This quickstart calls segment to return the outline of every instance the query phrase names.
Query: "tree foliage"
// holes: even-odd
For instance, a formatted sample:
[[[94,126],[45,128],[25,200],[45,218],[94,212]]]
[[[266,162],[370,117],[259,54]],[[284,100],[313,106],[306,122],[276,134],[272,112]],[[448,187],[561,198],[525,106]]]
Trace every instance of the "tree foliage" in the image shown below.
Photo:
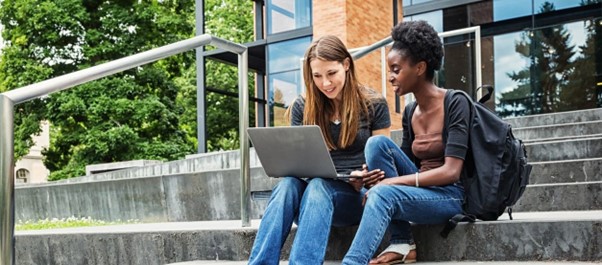
[[[235,0],[223,1],[209,0],[207,4],[205,13],[206,19],[206,33],[224,38],[237,43],[246,43],[253,41],[253,28],[252,1],[244,0]],[[239,148],[239,99],[220,94],[207,92],[207,118],[207,151],[230,150]],[[206,86],[229,92],[239,93],[238,84],[238,71],[236,66],[228,65],[217,61],[207,60],[206,65]],[[253,121],[254,112],[251,108],[249,112],[251,116],[250,120]],[[251,74],[248,79],[251,85],[253,78]]]
[[[153,159],[168,160],[180,158],[196,150],[196,100],[195,53],[191,51],[72,88],[41,99],[16,106],[15,147],[17,158],[27,153],[32,144],[31,135],[40,132],[39,122],[47,119],[51,124],[51,145],[44,152],[44,163],[51,172],[50,180],[77,176],[84,173],[84,165],[136,159]],[[127,56],[194,36],[195,0],[122,0],[118,1],[86,0],[3,0],[0,9],[0,21],[4,27],[2,33],[5,41],[0,64],[0,90],[4,91],[16,88]],[[238,42],[249,40],[252,35],[251,1],[243,0],[222,1],[207,0],[207,28],[209,33],[220,35]],[[208,84],[230,89],[236,89],[237,72],[225,66],[207,63]],[[213,95],[208,105],[223,105],[222,108],[208,108],[209,117],[228,116],[232,105],[237,112],[239,103]],[[233,137],[226,126],[209,135]],[[227,125],[230,119],[222,119],[221,124]],[[224,140],[209,140],[217,143]],[[209,118],[215,122],[220,118]]]
[[[519,71],[512,72],[506,74],[518,84],[513,90],[502,93],[500,100],[500,106],[496,109],[501,116],[519,116],[591,108],[596,107],[597,103],[595,72],[595,56],[597,47],[595,39],[600,38],[600,26],[593,21],[584,21],[584,26],[588,35],[584,45],[576,47],[571,44],[571,34],[564,25],[556,25],[540,29],[525,32],[521,34],[521,40],[515,44],[515,51],[524,58],[528,58],[530,63]],[[540,8],[540,13],[552,12],[556,9],[551,2],[544,2]],[[591,4],[595,1],[590,0],[582,2],[582,5]]]

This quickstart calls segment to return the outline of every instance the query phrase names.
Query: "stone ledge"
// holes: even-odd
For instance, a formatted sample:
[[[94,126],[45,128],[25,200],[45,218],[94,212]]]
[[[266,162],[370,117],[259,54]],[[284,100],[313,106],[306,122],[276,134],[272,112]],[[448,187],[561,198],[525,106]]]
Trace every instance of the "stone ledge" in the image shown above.
[[[247,260],[259,224],[259,220],[253,220],[251,227],[241,228],[241,221],[220,221],[144,224],[47,230],[43,231],[17,231],[16,236],[16,263],[26,265],[33,264],[141,264],[150,265],[199,260]],[[450,235],[448,239],[441,238],[438,234],[442,230],[442,225],[413,227],[415,238],[418,245],[418,253],[420,261],[463,261],[467,260],[480,261],[551,261],[555,260],[588,261],[602,262],[602,211],[517,213],[513,221],[507,220],[507,216],[502,216],[500,221],[460,224]],[[355,227],[332,229],[326,260],[341,260],[349,246],[355,231]],[[282,252],[282,258],[287,260],[290,250],[291,239],[297,229],[293,229]]]
[[[564,112],[544,114],[526,116],[522,117],[510,118],[504,119],[509,123],[515,128],[533,126],[538,126],[554,124],[570,123],[591,121],[596,120],[601,120],[602,114],[602,108],[595,108],[593,109],[581,110]]]
[[[163,163],[163,161],[155,160],[133,160],[131,161],[127,161],[107,163],[90,165],[86,165],[85,169],[87,176],[95,174],[125,169],[132,168],[142,167],[152,165]]]

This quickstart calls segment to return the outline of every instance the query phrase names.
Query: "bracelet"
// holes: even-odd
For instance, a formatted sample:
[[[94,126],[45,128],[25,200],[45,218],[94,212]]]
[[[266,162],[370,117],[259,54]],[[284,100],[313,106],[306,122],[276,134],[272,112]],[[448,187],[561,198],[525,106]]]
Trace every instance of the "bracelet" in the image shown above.
[[[419,187],[419,172],[416,172],[415,175],[415,186],[418,187]]]

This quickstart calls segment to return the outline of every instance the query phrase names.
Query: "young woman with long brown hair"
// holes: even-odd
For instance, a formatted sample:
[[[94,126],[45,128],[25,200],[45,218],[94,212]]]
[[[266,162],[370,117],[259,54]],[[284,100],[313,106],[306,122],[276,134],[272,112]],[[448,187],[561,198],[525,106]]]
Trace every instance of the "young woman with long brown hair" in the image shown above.
[[[379,94],[361,85],[357,80],[353,59],[342,42],[336,36],[325,36],[313,42],[306,52],[303,70],[306,89],[305,97],[298,97],[289,108],[289,117],[293,126],[308,125],[318,125],[321,129],[338,173],[381,179],[385,176],[380,170],[367,171],[363,167],[365,162],[364,147],[369,137],[373,135],[389,135],[390,116],[386,102]],[[288,263],[306,265],[323,263],[331,226],[343,226],[358,225],[362,212],[362,180],[354,179],[347,182],[341,180],[317,178],[302,179],[294,177],[284,177],[274,188],[260,225],[251,254],[249,264],[279,264],[280,252],[294,221],[298,226]]]

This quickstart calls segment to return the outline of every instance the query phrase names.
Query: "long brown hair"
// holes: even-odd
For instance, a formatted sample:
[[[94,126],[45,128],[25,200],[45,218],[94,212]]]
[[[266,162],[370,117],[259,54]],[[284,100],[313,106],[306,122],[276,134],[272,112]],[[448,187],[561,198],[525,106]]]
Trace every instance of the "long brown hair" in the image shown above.
[[[326,143],[330,150],[349,147],[355,140],[360,124],[360,120],[362,116],[368,117],[368,107],[366,90],[359,82],[356,77],[355,69],[353,59],[345,46],[340,39],[332,35],[327,35],[313,42],[306,51],[303,69],[303,76],[306,89],[306,96],[303,119],[303,125],[318,125],[325,137]],[[310,65],[311,61],[316,59],[327,61],[336,61],[342,64],[347,59],[349,63],[349,68],[345,75],[345,82],[342,92],[342,103],[338,113],[341,120],[341,131],[337,143],[332,142],[329,127],[330,123],[330,119],[334,114],[334,103],[321,92],[313,81],[312,70]]]

